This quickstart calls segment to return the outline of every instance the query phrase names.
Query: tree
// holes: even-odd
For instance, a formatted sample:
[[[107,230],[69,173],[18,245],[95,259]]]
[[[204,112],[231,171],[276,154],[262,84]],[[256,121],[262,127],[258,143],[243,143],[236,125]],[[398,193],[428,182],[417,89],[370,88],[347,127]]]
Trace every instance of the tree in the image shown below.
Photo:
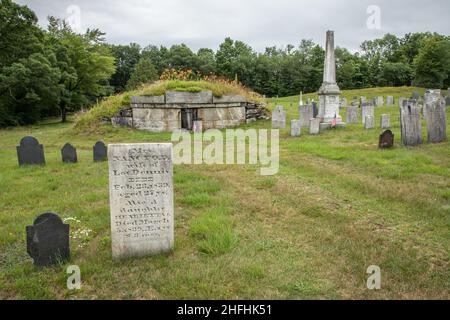
[[[66,23],[62,20],[51,17],[49,18],[48,39],[48,44],[52,47],[56,54],[58,67],[60,68],[61,72],[60,84],[62,85],[60,107],[62,122],[66,122],[67,111],[74,111],[85,105],[91,104],[95,98],[112,93],[108,81],[115,71],[114,58],[111,54],[109,49],[104,42],[104,34],[97,29],[92,30],[88,29],[85,34],[75,34]]]
[[[150,59],[148,58],[142,58],[137,64],[135,69],[132,74],[130,79],[127,84],[127,90],[131,90],[135,89],[141,85],[147,83],[157,80],[159,77],[157,72]]]
[[[448,84],[450,80],[449,78],[450,74],[450,42],[449,38],[436,36],[425,40],[423,47],[419,51],[414,61],[415,76],[414,83],[419,86],[431,88],[443,88],[444,84]]]
[[[125,89],[126,85],[130,78],[136,65],[139,61],[141,56],[141,48],[137,43],[132,43],[128,45],[111,45],[111,52],[115,59],[116,71],[112,76],[110,82],[111,86],[113,86],[115,92],[121,92]]]

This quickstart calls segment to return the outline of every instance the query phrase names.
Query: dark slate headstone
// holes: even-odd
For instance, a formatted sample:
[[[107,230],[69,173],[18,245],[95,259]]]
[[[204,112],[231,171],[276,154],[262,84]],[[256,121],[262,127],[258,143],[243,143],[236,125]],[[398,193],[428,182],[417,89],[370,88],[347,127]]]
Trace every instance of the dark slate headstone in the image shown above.
[[[68,163],[76,163],[77,161],[77,157],[76,148],[73,147],[70,143],[66,143],[61,150],[62,160],[63,162]]]
[[[313,101],[312,103],[313,113],[313,118],[316,118],[318,114],[318,112],[317,103]]]
[[[384,149],[393,147],[394,143],[394,135],[391,130],[386,130],[380,135],[379,140],[379,148]]]
[[[43,146],[39,144],[38,140],[36,138],[29,136],[23,137],[20,142],[20,145],[16,147],[17,151],[19,166],[28,165],[45,165],[45,158],[44,153]]]
[[[101,141],[97,141],[99,142],[96,142],[93,148],[93,156],[94,162],[105,161],[107,160],[107,148],[105,144]]]
[[[450,96],[448,96],[445,98],[446,104],[446,106],[450,106]]]
[[[59,216],[53,213],[48,212],[40,215],[36,218],[32,226],[26,226],[27,246],[27,252],[33,259],[35,265],[40,267],[56,265],[57,263],[68,261],[70,258],[69,233],[69,225],[63,223]]]

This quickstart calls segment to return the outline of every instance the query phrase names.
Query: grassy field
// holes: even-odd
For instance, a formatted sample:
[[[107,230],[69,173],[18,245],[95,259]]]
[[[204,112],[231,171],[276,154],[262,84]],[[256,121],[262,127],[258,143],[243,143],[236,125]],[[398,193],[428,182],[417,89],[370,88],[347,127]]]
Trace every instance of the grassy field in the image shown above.
[[[401,148],[397,106],[376,108],[376,129],[365,131],[361,124],[350,125],[345,129],[330,130],[318,136],[290,137],[287,129],[280,132],[280,172],[273,176],[260,176],[258,166],[244,165],[175,165],[174,170],[175,196],[175,249],[171,254],[113,262],[111,255],[107,163],[92,163],[92,146],[99,138],[107,143],[122,142],[170,142],[170,134],[153,134],[125,128],[115,129],[105,125],[102,135],[74,134],[72,124],[49,123],[0,131],[0,299],[185,299],[190,298],[257,299],[415,299],[450,299],[450,143],[426,144],[412,148]],[[46,211],[57,212],[71,224],[71,262],[58,268],[36,269],[26,252],[25,225],[31,225],[35,217]],[[34,135],[44,146],[47,163],[45,167],[18,168],[15,146],[24,135]],[[396,141],[395,149],[387,150],[377,149],[380,113],[389,113]],[[381,88],[343,92],[350,102],[353,95],[365,95],[370,98],[379,95],[410,96],[413,88]],[[82,290],[69,291],[66,287],[66,267],[72,263],[81,267]],[[367,290],[366,285],[366,268],[371,265],[380,265],[382,279],[381,290]],[[68,141],[77,147],[79,164],[62,164],[60,158],[60,149]],[[298,97],[277,99],[288,111],[288,120],[298,116]],[[244,128],[270,128],[270,121],[259,121]]]

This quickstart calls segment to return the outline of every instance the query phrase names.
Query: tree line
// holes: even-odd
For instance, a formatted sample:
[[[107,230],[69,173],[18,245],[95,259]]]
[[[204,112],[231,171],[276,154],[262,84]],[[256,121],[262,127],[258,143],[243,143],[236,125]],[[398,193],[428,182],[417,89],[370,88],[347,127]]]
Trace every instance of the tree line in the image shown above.
[[[269,96],[284,96],[317,91],[322,82],[324,54],[324,48],[310,40],[301,40],[297,46],[290,44],[283,48],[269,47],[263,52],[257,52],[244,42],[226,38],[216,51],[205,47],[194,51],[182,43],[169,47],[150,45],[143,47],[134,43],[127,45],[112,45],[107,43],[102,32],[97,29],[89,29],[83,34],[76,33],[61,19],[49,16],[47,29],[40,28],[35,13],[27,7],[16,4],[10,0],[0,0],[0,127],[34,123],[47,116],[61,115],[62,121],[66,120],[67,113],[89,106],[105,96],[135,88],[141,84],[155,81],[167,69],[191,69],[194,74],[205,75],[212,74],[239,81],[256,92]],[[341,89],[352,89],[369,87],[414,85],[432,88],[445,88],[450,86],[450,36],[426,32],[405,34],[402,38],[387,33],[383,38],[363,42],[358,52],[351,52],[344,48],[336,47],[337,81]]]

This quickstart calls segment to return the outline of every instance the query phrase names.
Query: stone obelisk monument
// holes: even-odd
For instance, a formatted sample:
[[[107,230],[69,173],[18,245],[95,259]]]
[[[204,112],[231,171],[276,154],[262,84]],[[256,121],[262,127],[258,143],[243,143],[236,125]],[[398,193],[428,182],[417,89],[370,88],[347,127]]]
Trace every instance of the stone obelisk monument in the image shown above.
[[[321,120],[320,128],[323,129],[330,127],[334,123],[338,126],[345,126],[339,113],[339,102],[340,90],[336,82],[336,64],[335,59],[334,36],[334,31],[327,31],[326,38],[326,51],[324,67],[323,83],[318,92],[319,98],[319,111],[318,116]]]

